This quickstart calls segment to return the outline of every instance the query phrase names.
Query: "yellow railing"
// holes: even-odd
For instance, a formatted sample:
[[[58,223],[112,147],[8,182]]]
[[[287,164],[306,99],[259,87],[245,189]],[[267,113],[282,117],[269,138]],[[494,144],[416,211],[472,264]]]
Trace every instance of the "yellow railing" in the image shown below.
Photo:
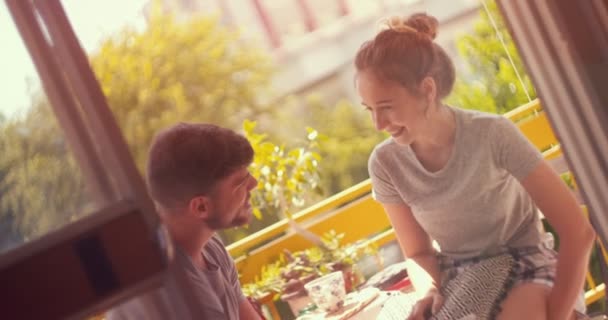
[[[348,243],[363,239],[373,242],[380,246],[395,239],[394,233],[389,221],[380,205],[371,198],[371,181],[366,180],[317,204],[294,215],[294,219],[309,230],[320,235],[332,229],[339,233],[345,233],[344,243]],[[276,261],[284,249],[295,251],[303,250],[312,246],[309,241],[289,230],[288,220],[282,220],[229,246],[228,250],[235,259],[242,283],[251,282],[260,271],[263,265]],[[545,159],[550,160],[562,155],[559,143],[537,99],[508,113],[504,116],[515,122],[526,137],[542,152]],[[592,303],[604,296],[604,284],[596,285],[590,274],[587,274],[587,283],[591,290],[585,294],[586,304]]]
[[[344,234],[344,243],[354,242],[360,239],[372,237],[376,234],[390,229],[390,223],[381,206],[370,197],[371,185],[369,181],[365,181],[346,190],[294,215],[294,220],[314,233],[320,235],[331,230]],[[285,249],[292,251],[303,250],[310,247],[311,243],[306,239],[290,231],[287,220],[282,220],[229,246],[228,250],[235,259],[242,283],[246,283],[253,280],[263,265],[274,262]],[[388,238],[378,238],[378,243],[382,244],[392,239]]]

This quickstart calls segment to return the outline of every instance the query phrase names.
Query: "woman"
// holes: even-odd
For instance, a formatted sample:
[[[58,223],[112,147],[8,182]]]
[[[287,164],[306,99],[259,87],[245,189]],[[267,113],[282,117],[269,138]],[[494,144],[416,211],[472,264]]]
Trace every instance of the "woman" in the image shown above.
[[[441,294],[442,279],[459,272],[465,266],[499,254],[510,254],[516,257],[517,271],[505,297],[497,302],[498,319],[540,319],[563,320],[576,318],[575,305],[580,296],[589,256],[595,237],[593,229],[584,217],[574,196],[536,150],[510,121],[500,116],[454,108],[441,103],[454,86],[454,66],[444,51],[434,42],[438,21],[427,14],[415,14],[408,18],[391,18],[386,21],[387,27],[372,40],[364,43],[357,53],[355,61],[357,90],[377,129],[389,133],[391,137],[376,147],[370,157],[369,168],[375,200],[381,202],[391,221],[404,254],[411,262],[410,273],[417,291],[423,293],[409,319],[423,319],[425,314],[437,312],[444,299]],[[543,244],[543,233],[538,210],[542,212],[562,240],[559,255]],[[431,239],[436,241],[441,250],[439,254],[432,248]]]

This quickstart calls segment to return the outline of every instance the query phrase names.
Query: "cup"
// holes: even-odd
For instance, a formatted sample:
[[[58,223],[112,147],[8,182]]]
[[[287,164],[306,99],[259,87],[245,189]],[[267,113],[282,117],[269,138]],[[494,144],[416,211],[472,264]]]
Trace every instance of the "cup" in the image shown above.
[[[328,313],[336,312],[343,307],[346,294],[344,277],[342,271],[336,271],[311,281],[304,286],[307,291],[310,298],[316,304],[318,308]]]

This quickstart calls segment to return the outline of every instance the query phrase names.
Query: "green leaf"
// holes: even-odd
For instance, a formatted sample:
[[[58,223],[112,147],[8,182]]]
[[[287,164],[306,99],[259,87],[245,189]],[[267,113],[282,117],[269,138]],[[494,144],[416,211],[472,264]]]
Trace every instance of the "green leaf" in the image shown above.
[[[252,209],[253,215],[254,215],[256,219],[261,220],[262,218],[262,213],[260,209],[258,208],[254,208]]]

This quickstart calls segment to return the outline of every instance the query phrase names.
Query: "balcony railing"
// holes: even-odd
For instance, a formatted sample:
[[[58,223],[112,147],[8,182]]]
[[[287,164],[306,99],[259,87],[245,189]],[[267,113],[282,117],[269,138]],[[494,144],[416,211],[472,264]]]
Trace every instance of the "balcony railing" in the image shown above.
[[[395,239],[395,234],[380,204],[374,201],[371,196],[371,181],[366,180],[294,215],[294,219],[309,230],[319,235],[331,230],[344,234],[343,243],[349,243],[363,239],[381,246]],[[303,250],[312,246],[310,242],[301,236],[290,230],[288,220],[282,220],[227,247],[229,252],[235,259],[241,278],[241,283],[247,283],[253,281],[255,276],[259,274],[264,265],[275,262],[280,256],[284,249],[295,251]],[[519,107],[504,115],[515,123],[529,140],[542,152],[544,157],[549,161],[559,158],[562,154],[559,143],[538,100]],[[598,300],[604,296],[604,283],[597,285],[589,271],[587,277],[587,285],[589,289],[584,296],[588,305]],[[602,245],[604,259],[608,258],[606,251]]]

